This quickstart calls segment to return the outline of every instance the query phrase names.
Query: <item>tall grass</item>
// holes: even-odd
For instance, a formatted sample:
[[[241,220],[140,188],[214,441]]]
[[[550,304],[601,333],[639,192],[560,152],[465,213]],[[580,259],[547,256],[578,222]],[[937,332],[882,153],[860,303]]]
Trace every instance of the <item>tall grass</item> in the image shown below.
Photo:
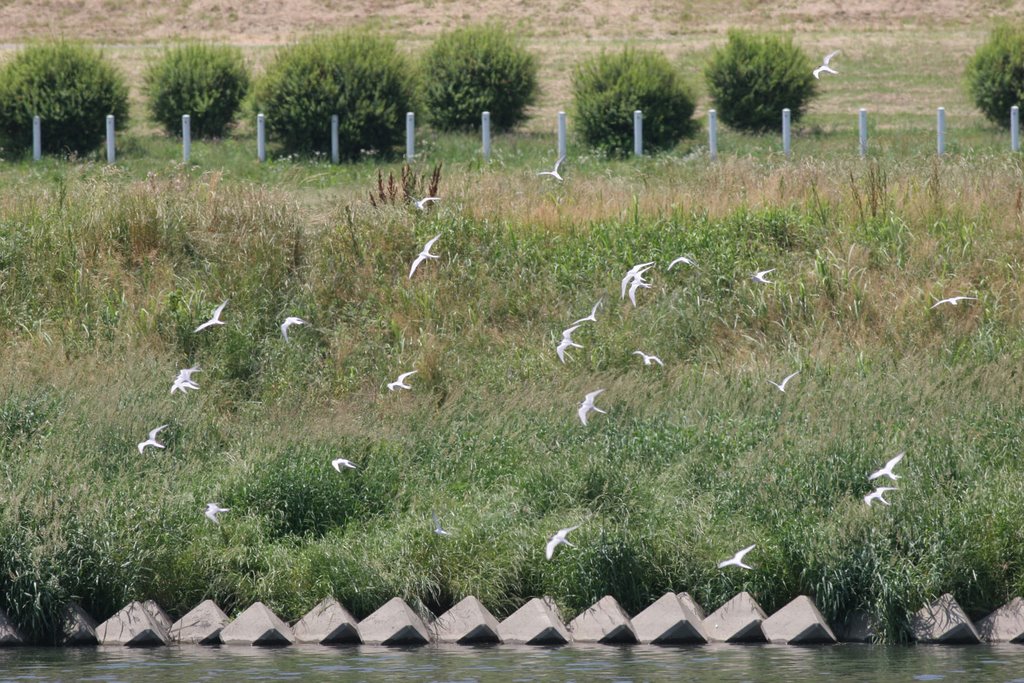
[[[945,163],[733,160],[708,168],[684,163],[593,164],[564,186],[540,183],[525,170],[452,165],[442,183],[443,201],[431,212],[369,207],[361,200],[377,175],[366,170],[318,191],[298,182],[272,186],[180,169],[143,178],[70,167],[12,180],[0,204],[0,311],[4,360],[0,380],[0,604],[34,639],[54,639],[61,605],[73,598],[102,619],[133,598],[154,598],[175,615],[210,596],[232,612],[259,598],[292,620],[332,593],[361,618],[396,594],[438,611],[473,593],[501,617],[532,595],[552,594],[570,616],[610,592],[634,613],[668,589],[688,591],[710,609],[746,588],[770,611],[800,593],[812,594],[829,619],[866,608],[889,640],[905,639],[907,614],[938,593],[951,590],[970,612],[985,612],[1024,590],[1024,545],[1016,514],[1024,501],[1022,384],[1015,371],[1021,352],[1020,166],[995,156]],[[891,508],[864,506],[867,473],[904,448],[908,454]],[[564,366],[552,352],[559,331],[603,297],[606,306],[575,337],[584,347]],[[621,274],[636,262],[657,259],[659,266],[635,310],[617,296]],[[601,387],[608,412],[583,429],[574,416],[583,393]],[[752,542],[755,572],[719,572],[714,564]],[[426,239],[439,232],[440,257],[407,279],[408,265]],[[543,558],[545,537],[569,523],[582,526],[551,563]],[[176,370],[199,364],[199,392],[168,394]],[[134,449],[151,427],[166,423],[164,451]],[[930,310],[934,297],[976,292],[977,303]],[[191,333],[226,298],[225,327]],[[386,392],[384,383],[415,367],[412,392]],[[287,314],[308,319],[285,344],[277,327]],[[200,512],[210,500],[232,509],[215,527]],[[631,351],[658,352],[667,368],[644,368]],[[777,285],[755,287],[748,274],[772,266]],[[798,368],[802,371],[783,395],[766,383]],[[698,268],[664,271],[669,259],[694,255]],[[338,456],[356,461],[358,470],[336,473],[328,463]],[[443,517],[450,539],[432,534],[431,511]]]

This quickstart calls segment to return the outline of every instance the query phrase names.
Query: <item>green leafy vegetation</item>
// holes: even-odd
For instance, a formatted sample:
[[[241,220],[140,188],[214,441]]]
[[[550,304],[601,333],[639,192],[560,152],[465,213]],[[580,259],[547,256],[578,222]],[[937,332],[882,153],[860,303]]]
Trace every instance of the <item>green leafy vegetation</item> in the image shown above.
[[[1010,125],[1010,108],[1021,104],[1024,87],[1024,27],[1002,24],[992,31],[987,41],[978,48],[968,64],[966,72],[969,91],[976,105],[989,121],[1006,128]]]

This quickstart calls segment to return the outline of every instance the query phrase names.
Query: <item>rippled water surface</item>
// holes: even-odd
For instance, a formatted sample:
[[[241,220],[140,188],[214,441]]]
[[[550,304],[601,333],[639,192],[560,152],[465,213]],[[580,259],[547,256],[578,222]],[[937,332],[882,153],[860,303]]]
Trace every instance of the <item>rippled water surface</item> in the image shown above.
[[[253,680],[350,681],[643,681],[659,680],[726,681],[886,681],[990,681],[1024,683],[1024,645],[934,646],[900,646],[840,645],[828,647],[746,646],[712,645],[690,648],[576,646],[559,648],[501,647],[427,647],[414,649],[298,647],[271,649],[241,647],[219,648],[161,648],[149,650],[114,648],[53,649],[19,647],[0,651],[0,681],[245,681]]]

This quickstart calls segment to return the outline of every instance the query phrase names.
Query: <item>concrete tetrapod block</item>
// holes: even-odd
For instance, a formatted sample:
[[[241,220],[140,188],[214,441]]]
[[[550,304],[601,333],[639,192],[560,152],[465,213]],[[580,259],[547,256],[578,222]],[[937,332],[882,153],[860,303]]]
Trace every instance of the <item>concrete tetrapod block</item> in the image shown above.
[[[981,642],[979,635],[971,621],[952,595],[947,593],[914,614],[911,620],[912,637],[920,643],[964,644]]]
[[[163,627],[165,631],[169,631],[173,623],[168,614],[153,600],[148,600],[143,603],[143,606],[157,622]]]
[[[873,620],[868,612],[859,609],[849,613],[843,621],[835,624],[834,632],[840,642],[872,642],[876,640],[877,634]]]
[[[500,642],[499,631],[499,623],[480,601],[475,596],[467,596],[430,625],[430,629],[438,642],[463,644],[492,642]]]
[[[762,622],[761,627],[768,642],[782,644],[813,644],[834,643],[838,640],[812,600],[807,596],[799,596]]]
[[[668,592],[633,618],[632,622],[637,638],[641,643],[666,644],[706,643],[708,638],[704,630],[701,618],[674,593]]]
[[[395,597],[359,623],[359,633],[364,643],[384,645],[422,645],[430,642],[430,634],[422,619],[401,598]]]
[[[1024,599],[1017,597],[1010,602],[994,611],[977,623],[977,629],[980,635],[984,640],[992,642],[1007,642],[1020,643],[1024,642]]]
[[[560,616],[557,608],[549,597],[532,599],[499,624],[499,636],[503,643],[518,643],[532,645],[560,645],[570,642],[571,637]]]
[[[581,613],[567,626],[575,642],[597,642],[605,644],[630,644],[639,642],[632,623],[628,615],[622,608],[614,597],[606,595],[593,605]]]
[[[76,603],[72,602],[65,605],[62,621],[62,633],[60,643],[64,645],[94,645],[98,644],[97,631],[97,622]]]
[[[706,612],[692,597],[688,592],[682,592],[677,594],[677,596],[682,604],[687,607],[702,621],[707,617]]]
[[[230,619],[214,601],[208,599],[203,601],[171,626],[168,633],[173,642],[206,645],[220,644],[220,632],[230,623]]]
[[[142,603],[136,601],[127,605],[109,619],[98,626],[96,630],[97,639],[101,645],[121,645],[137,647],[157,646],[169,644],[169,637],[166,630],[152,615]]]
[[[256,602],[244,611],[233,621],[222,629],[220,633],[220,641],[226,645],[285,646],[293,644],[295,640],[294,635],[290,627],[261,602]]]
[[[327,597],[319,603],[305,615],[292,627],[296,640],[301,643],[337,644],[346,643],[357,643],[361,641],[356,619],[333,597]]]
[[[24,644],[24,638],[4,610],[0,607],[0,646],[14,646]]]
[[[766,617],[765,612],[748,592],[741,592],[735,596],[704,620],[703,625],[710,640],[735,643],[740,642],[765,642],[765,637],[760,625]]]

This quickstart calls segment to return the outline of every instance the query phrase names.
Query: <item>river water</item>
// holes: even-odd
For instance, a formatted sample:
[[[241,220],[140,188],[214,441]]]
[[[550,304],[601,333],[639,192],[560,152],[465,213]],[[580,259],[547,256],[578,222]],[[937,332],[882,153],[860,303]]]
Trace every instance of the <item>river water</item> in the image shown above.
[[[1024,645],[930,646],[845,645],[808,647],[760,645],[711,645],[688,648],[579,646],[548,648],[509,646],[479,647],[433,646],[411,649],[394,649],[378,647],[294,647],[275,649],[244,647],[174,647],[143,650],[120,648],[0,648],[0,681],[95,681],[99,682],[278,681],[573,681],[589,683],[600,681],[693,681],[720,682],[883,681],[887,683],[918,681],[991,681],[1005,683],[1024,683]]]

